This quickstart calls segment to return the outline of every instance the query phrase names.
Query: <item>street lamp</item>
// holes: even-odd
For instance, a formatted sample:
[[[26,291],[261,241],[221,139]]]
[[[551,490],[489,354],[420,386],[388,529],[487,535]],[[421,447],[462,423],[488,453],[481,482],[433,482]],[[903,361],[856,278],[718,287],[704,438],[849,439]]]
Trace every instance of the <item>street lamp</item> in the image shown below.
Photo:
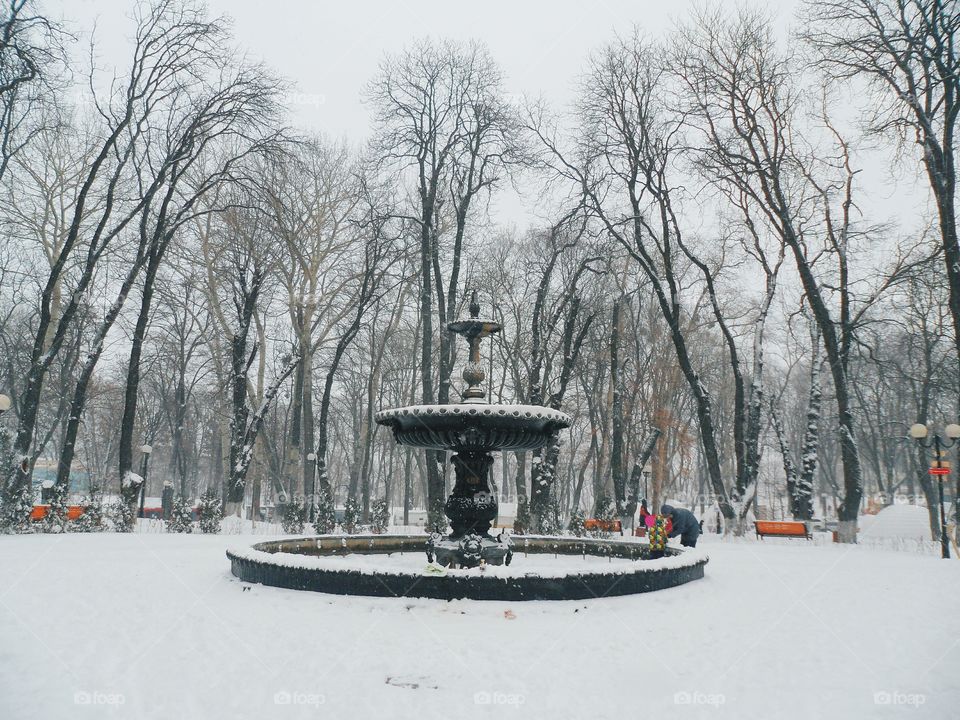
[[[4,394],[0,394],[0,414],[10,409],[11,405],[11,399],[8,395]]]
[[[950,471],[949,464],[944,464],[943,457],[944,452],[955,444],[960,437],[960,424],[949,424],[944,428],[944,432],[949,442],[941,438],[939,434],[934,433],[931,439],[925,441],[929,434],[927,426],[921,423],[916,423],[910,427],[909,434],[922,448],[934,448],[934,460],[928,472],[937,477],[940,511],[941,554],[944,559],[950,559],[949,543],[944,506],[944,478],[948,476]]]
[[[305,499],[307,504],[306,510],[308,522],[313,522],[314,518],[314,512],[316,485],[316,462],[317,456],[313,451],[306,455],[306,460],[311,463],[310,480],[311,480],[309,497]]]
[[[152,450],[152,446],[148,444],[144,444],[140,448],[142,455],[141,471],[140,474],[142,479],[141,486],[140,500],[138,517],[144,518],[145,495],[146,489],[146,478],[147,474],[149,457]]]

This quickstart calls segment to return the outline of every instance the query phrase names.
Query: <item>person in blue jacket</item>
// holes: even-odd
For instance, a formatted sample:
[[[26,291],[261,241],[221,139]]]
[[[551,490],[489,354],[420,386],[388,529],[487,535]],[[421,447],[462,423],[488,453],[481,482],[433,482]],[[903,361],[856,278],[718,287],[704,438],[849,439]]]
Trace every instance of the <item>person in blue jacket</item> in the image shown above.
[[[695,547],[700,533],[700,525],[693,513],[683,508],[675,508],[670,505],[664,504],[661,509],[661,514],[670,518],[672,522],[672,529],[669,535],[670,538],[680,536],[681,540],[681,545],[687,547]]]

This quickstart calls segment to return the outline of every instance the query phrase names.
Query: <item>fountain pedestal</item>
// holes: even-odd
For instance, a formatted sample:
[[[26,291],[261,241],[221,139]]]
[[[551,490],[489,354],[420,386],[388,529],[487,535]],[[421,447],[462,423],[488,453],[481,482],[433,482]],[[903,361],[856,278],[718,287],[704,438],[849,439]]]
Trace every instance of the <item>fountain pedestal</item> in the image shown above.
[[[498,501],[489,484],[489,474],[495,458],[489,453],[461,451],[451,459],[456,479],[454,487],[444,506],[444,511],[450,522],[452,533],[446,538],[438,534],[432,535],[427,554],[435,556],[436,561],[443,565],[475,566],[481,562],[494,565],[509,564],[511,554],[508,542],[490,536],[489,531],[498,514]]]
[[[444,507],[445,514],[449,518],[452,529],[450,539],[458,539],[467,534],[487,536],[491,526],[498,513],[498,502],[489,485],[489,473],[495,459],[489,453],[461,452],[451,458],[456,478],[455,485]]]

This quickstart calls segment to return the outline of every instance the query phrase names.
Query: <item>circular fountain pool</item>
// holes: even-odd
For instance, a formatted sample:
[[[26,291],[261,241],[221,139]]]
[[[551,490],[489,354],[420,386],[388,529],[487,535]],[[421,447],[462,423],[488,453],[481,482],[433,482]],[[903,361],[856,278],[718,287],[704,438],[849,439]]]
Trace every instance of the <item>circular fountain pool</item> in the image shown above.
[[[668,548],[666,557],[650,559],[647,545],[627,540],[525,536],[512,539],[512,551],[520,558],[527,555],[526,561],[509,566],[486,566],[448,570],[424,563],[425,535],[382,535],[326,536],[265,542],[227,552],[234,575],[245,581],[286,588],[348,595],[518,601],[531,600],[578,600],[648,592],[673,587],[703,577],[707,556],[701,551]]]

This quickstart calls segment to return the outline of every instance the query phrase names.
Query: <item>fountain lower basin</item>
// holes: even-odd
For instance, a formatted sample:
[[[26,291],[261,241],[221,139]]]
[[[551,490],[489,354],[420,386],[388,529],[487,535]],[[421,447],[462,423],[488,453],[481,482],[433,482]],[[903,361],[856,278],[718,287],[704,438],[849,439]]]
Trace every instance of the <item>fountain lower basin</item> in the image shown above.
[[[509,567],[482,567],[449,571],[444,575],[424,574],[423,566],[406,561],[394,570],[394,558],[401,553],[422,557],[428,539],[421,535],[381,535],[325,536],[264,542],[227,552],[233,574],[245,581],[286,588],[345,595],[517,601],[538,600],[582,600],[654,591],[674,587],[703,577],[708,558],[703,551],[668,548],[666,557],[650,560],[648,545],[627,540],[533,536],[515,537],[511,544],[513,553],[540,558],[535,573],[516,565]],[[351,557],[363,556],[363,562],[349,563]],[[550,569],[549,559],[556,560],[556,569]],[[597,562],[579,562],[591,558]]]

